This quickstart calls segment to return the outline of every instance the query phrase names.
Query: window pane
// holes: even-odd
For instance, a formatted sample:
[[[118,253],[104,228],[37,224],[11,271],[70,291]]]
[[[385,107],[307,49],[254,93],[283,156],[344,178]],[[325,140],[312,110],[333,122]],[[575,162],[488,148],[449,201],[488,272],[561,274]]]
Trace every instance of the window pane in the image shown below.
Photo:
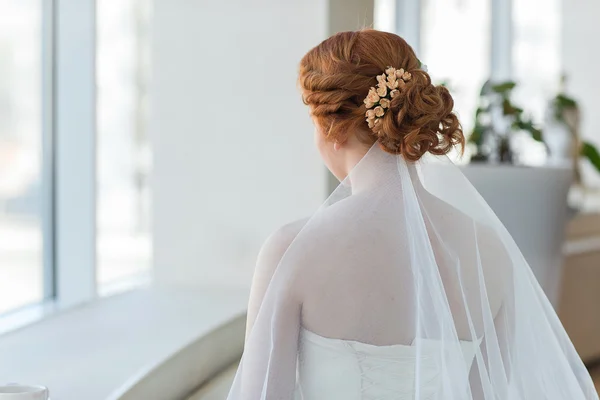
[[[374,28],[378,30],[390,32],[395,32],[396,24],[396,0],[374,0]]]
[[[41,77],[42,71],[41,0],[0,0],[0,313],[8,311],[43,299],[43,276],[41,198],[41,147],[42,141],[41,118]]]
[[[151,243],[150,239],[148,174],[150,163],[150,155],[146,125],[148,66],[148,29],[150,0],[127,0],[111,1],[105,0],[97,2],[97,73],[98,95],[97,113],[98,125],[98,235],[97,250],[98,254],[97,277],[101,293],[103,286],[122,282],[125,278],[135,278],[147,273],[150,263]]]
[[[560,12],[561,2],[557,0],[529,0],[522,2],[515,1],[513,5],[514,27],[513,59],[515,79],[518,83],[515,93],[514,99],[517,105],[524,107],[525,111],[531,114],[535,122],[542,124],[549,99],[556,95],[559,88],[560,72]],[[543,10],[543,18],[540,18],[540,10]]]
[[[490,0],[424,0],[422,1],[421,60],[428,66],[430,75],[435,83],[447,82],[455,101],[455,108],[458,113],[466,133],[469,134],[473,127],[474,115],[477,106],[480,89],[489,76],[490,68]]]

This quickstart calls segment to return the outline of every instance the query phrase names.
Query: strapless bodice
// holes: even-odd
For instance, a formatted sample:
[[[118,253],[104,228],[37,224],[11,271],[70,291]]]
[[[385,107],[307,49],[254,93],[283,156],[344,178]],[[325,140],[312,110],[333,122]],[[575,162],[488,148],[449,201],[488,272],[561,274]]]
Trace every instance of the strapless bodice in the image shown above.
[[[430,399],[440,390],[440,367],[439,358],[441,342],[434,340],[419,340],[420,346],[404,345],[376,346],[354,341],[326,338],[302,328],[300,335],[299,344],[298,384],[296,391],[296,399],[311,400],[395,400],[414,399],[417,388],[419,392],[419,399]],[[464,367],[468,370],[472,364],[478,342],[461,341],[460,345],[464,359]],[[417,364],[420,372],[418,385],[414,380]]]

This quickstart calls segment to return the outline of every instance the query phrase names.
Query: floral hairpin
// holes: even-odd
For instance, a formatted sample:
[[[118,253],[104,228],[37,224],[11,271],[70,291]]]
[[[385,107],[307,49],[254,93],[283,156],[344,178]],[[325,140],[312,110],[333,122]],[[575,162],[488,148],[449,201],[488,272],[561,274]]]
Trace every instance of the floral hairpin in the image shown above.
[[[398,69],[392,67],[388,67],[383,74],[377,76],[377,87],[371,87],[367,96],[364,101],[367,109],[366,114],[366,118],[369,128],[373,128],[380,120],[390,106],[391,100],[399,94],[404,88],[407,82],[412,78],[411,74],[402,68]]]

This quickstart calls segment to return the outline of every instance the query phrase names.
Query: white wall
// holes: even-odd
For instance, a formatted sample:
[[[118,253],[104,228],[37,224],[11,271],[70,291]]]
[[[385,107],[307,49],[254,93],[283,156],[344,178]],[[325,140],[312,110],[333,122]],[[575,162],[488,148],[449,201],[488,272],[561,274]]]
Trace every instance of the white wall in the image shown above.
[[[373,27],[374,21],[374,13],[375,9],[374,0],[329,0],[328,27],[328,34],[332,35],[338,32],[354,30],[366,27]]]
[[[163,285],[248,284],[258,249],[269,233],[285,222],[310,214],[325,198],[327,176],[312,142],[313,128],[296,86],[298,64],[304,53],[324,39],[327,33],[327,0],[240,0],[216,1],[171,0],[154,2],[151,128],[154,152],[153,205],[154,265],[156,284]]]
[[[597,41],[600,36],[600,25],[598,21],[600,17],[600,3],[596,0],[562,0],[562,57],[563,67],[568,77],[567,89],[581,104],[583,120],[582,125],[582,136],[600,146],[600,97],[598,93],[600,89],[600,54],[598,50]],[[600,177],[588,168],[584,177],[594,182],[600,183]]]

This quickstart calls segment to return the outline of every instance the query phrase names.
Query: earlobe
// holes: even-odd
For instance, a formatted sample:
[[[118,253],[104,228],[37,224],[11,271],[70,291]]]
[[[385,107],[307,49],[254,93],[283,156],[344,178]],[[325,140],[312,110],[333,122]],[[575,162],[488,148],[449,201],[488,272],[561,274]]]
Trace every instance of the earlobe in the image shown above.
[[[340,143],[336,141],[335,143],[334,141],[333,147],[335,151],[337,151],[341,148],[341,144]]]

